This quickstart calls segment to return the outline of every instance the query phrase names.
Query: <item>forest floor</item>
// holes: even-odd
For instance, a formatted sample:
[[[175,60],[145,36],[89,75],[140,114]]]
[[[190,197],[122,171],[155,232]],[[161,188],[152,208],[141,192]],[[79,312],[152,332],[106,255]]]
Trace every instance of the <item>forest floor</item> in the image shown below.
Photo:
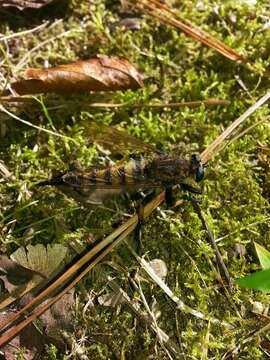
[[[136,90],[68,95],[38,95],[34,106],[2,103],[4,107],[17,116],[40,127],[66,136],[61,138],[19,122],[4,112],[0,112],[0,159],[12,175],[10,179],[0,178],[0,250],[9,255],[18,248],[30,244],[62,244],[74,251],[74,241],[85,247],[93,237],[99,239],[113,231],[118,224],[126,220],[136,211],[130,198],[119,197],[97,208],[83,206],[53,187],[36,187],[37,182],[50,178],[56,171],[65,171],[76,158],[86,167],[103,165],[111,154],[95,144],[90,145],[82,126],[83,121],[94,121],[98,124],[114,126],[161,150],[187,158],[194,153],[200,153],[231,123],[268,91],[270,81],[262,73],[269,69],[270,50],[269,17],[270,9],[267,1],[254,2],[168,1],[168,5],[178,10],[181,17],[197,25],[245,56],[256,67],[256,71],[224,57],[212,49],[192,39],[173,27],[159,23],[153,16],[123,9],[125,2],[74,0],[63,6],[50,5],[39,10],[15,11],[0,8],[0,85],[2,89],[20,77],[26,68],[50,67],[90,58],[97,54],[112,55],[127,58],[143,76],[145,87]],[[125,243],[121,244],[89,273],[76,288],[76,315],[73,335],[86,359],[221,359],[235,355],[239,359],[263,359],[269,350],[270,338],[268,334],[255,335],[245,343],[245,339],[268,323],[268,294],[239,287],[233,281],[260,268],[254,247],[254,241],[269,249],[270,234],[269,219],[270,184],[269,109],[265,105],[247,120],[247,127],[260,121],[260,124],[230,143],[207,164],[204,180],[199,184],[203,191],[200,206],[206,217],[233,283],[232,292],[220,278],[214,251],[209,243],[205,230],[191,202],[185,199],[181,191],[176,192],[181,204],[172,208],[162,205],[145,221],[142,231],[141,245],[139,249],[131,234],[127,243],[148,262],[158,259],[167,267],[165,282],[175,295],[187,306],[205,315],[205,319],[200,319],[195,312],[183,311],[142,270],[133,253]],[[189,107],[166,107],[165,103],[208,100],[212,98],[230,101],[229,105]],[[66,356],[52,344],[43,355],[43,359],[61,359]],[[120,290],[112,290],[112,282],[129,296],[129,306],[124,300],[113,303],[112,299]],[[128,103],[128,106],[93,108],[88,104],[95,103]],[[131,18],[136,30],[129,29],[121,20]],[[157,326],[169,337],[170,342],[160,340]],[[165,104],[159,108],[149,108],[148,104]],[[135,305],[137,312],[131,311],[131,304]]]

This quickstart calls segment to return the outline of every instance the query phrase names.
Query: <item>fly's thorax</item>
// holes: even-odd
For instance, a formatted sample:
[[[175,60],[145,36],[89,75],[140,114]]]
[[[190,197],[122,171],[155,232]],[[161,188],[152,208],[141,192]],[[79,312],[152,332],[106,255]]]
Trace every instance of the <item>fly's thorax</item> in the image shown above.
[[[176,158],[170,157],[159,157],[148,163],[145,167],[145,175],[150,178],[154,179],[163,186],[170,185],[178,184],[185,179],[190,176],[190,165],[188,161],[183,159]]]
[[[204,166],[199,155],[195,154],[194,153],[191,157],[190,164],[190,172],[193,178],[196,182],[200,182],[204,177]]]

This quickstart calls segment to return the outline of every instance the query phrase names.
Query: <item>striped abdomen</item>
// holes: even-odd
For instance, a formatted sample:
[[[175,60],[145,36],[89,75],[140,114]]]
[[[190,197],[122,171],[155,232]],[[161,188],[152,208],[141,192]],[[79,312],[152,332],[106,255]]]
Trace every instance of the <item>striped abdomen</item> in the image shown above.
[[[144,172],[146,161],[144,160],[130,160],[127,164],[118,166],[109,167],[103,170],[93,170],[93,172],[89,174],[89,179],[94,183],[98,184],[102,182],[107,185],[116,186],[121,186],[134,185],[139,183],[145,179]]]

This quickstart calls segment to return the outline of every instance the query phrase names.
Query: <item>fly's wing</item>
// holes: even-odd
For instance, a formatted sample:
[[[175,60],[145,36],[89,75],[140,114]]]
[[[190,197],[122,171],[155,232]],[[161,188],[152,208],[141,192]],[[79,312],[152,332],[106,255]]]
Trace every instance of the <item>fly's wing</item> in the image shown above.
[[[91,143],[96,143],[100,145],[105,149],[108,149],[112,155],[116,155],[121,154],[122,156],[126,156],[131,153],[135,154],[154,153],[159,153],[159,151],[153,146],[144,142],[144,141],[133,136],[122,130],[120,130],[115,127],[102,124],[91,121],[84,121],[80,124],[84,127],[84,133]]]
[[[125,184],[121,180],[121,176],[120,169],[116,167],[108,168],[104,171],[91,172],[71,171],[61,176],[61,184],[56,184],[65,194],[74,198],[79,202],[97,205],[102,203],[106,200],[123,193],[139,190],[144,190],[149,188],[160,187],[161,185],[154,180],[141,178],[139,182],[131,175],[127,171],[125,175]],[[110,175],[113,180],[109,183],[104,176],[106,171],[110,171]]]
[[[102,203],[104,200],[120,193],[142,189],[158,187],[152,180],[143,180],[139,182],[133,181],[132,177],[126,174],[127,184],[116,183],[108,184],[100,174],[102,174],[102,168],[98,170],[94,182],[89,167],[87,171],[80,169],[77,163],[72,165],[76,165],[73,170],[68,171],[67,173],[58,175],[50,180],[41,182],[39,185],[55,185],[63,192],[68,195],[83,203],[85,202],[89,203],[98,204]],[[115,156],[120,154],[123,158],[116,164],[124,163],[125,160],[131,153],[135,155],[146,154],[156,155],[162,153],[153,146],[125,132],[114,127],[91,121],[83,121],[81,124],[84,130],[84,134],[90,143],[95,143],[110,151],[111,155]]]

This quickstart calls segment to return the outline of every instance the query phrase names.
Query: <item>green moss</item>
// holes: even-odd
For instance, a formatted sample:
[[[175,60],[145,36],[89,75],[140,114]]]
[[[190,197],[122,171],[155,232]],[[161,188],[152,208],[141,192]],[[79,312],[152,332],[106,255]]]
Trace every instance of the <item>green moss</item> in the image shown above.
[[[50,26],[0,43],[3,60],[1,71],[1,87],[13,77],[18,77],[26,67],[43,67],[46,60],[51,66],[91,57],[97,53],[125,56],[145,77],[145,87],[136,91],[117,92],[110,94],[84,94],[62,97],[51,95],[38,98],[41,103],[29,108],[9,108],[20,116],[38,125],[65,135],[65,139],[46,134],[9,119],[1,113],[0,157],[15,176],[14,180],[0,182],[0,204],[1,248],[9,253],[27,243],[67,243],[75,239],[86,243],[89,232],[101,237],[111,232],[115,225],[125,220],[125,214],[135,212],[128,199],[120,199],[95,210],[82,207],[53,188],[37,188],[36,183],[59,171],[65,171],[76,158],[86,166],[103,165],[105,160],[98,147],[89,144],[92,135],[84,132],[80,122],[92,120],[110,125],[116,125],[160,149],[187,157],[191,153],[200,152],[217,137],[219,133],[268,90],[268,79],[260,76],[264,70],[269,70],[269,32],[266,28],[267,8],[265,1],[258,2],[255,7],[230,1],[205,2],[171,1],[182,17],[195,23],[244,55],[254,64],[256,71],[227,60],[213,50],[199,44],[173,28],[160,24],[148,15],[140,18],[141,30],[133,32],[119,27],[119,22],[125,15],[120,13],[120,3],[99,0],[94,2],[72,0],[67,8],[53,14]],[[258,301],[267,306],[267,295],[235,287],[228,300],[217,278],[215,256],[201,223],[189,202],[185,201],[177,209],[169,210],[164,206],[151,215],[144,226],[141,252],[147,259],[162,258],[168,267],[167,284],[186,304],[205,314],[230,323],[235,329],[227,332],[221,324],[210,324],[208,346],[208,359],[221,359],[228,349],[233,349],[255,329],[263,324],[252,312],[252,301]],[[259,268],[252,244],[253,240],[269,248],[269,147],[262,151],[261,144],[268,146],[270,132],[269,125],[266,121],[244,136],[231,143],[209,163],[203,185],[204,192],[201,205],[213,232],[231,277],[235,279]],[[166,358],[166,344],[162,348],[148,325],[136,317],[125,304],[113,309],[97,305],[95,317],[87,310],[83,318],[78,313],[78,327],[89,339],[81,345],[89,359],[124,358]],[[201,358],[202,347],[206,344],[207,322],[180,312],[156,285],[151,283],[145,275],[140,281],[146,301],[156,317],[158,326],[182,349],[179,358]],[[130,277],[138,271],[137,263],[123,244],[108,257],[106,265],[100,265],[106,274],[116,279],[134,302],[139,302],[142,315],[147,314],[139,293],[131,284]],[[203,100],[213,97],[232,101],[228,107],[212,107],[160,109],[146,108],[90,109],[87,104],[93,102],[107,102],[141,104]],[[51,15],[49,9],[46,14],[39,11],[34,24],[32,18],[22,13],[1,18],[0,33],[6,35],[32,28]],[[99,266],[84,281],[85,291],[99,294],[109,290],[108,279],[100,277]],[[254,343],[247,343],[238,359],[261,359],[264,353]],[[269,109],[265,106],[257,111],[247,122],[248,126],[269,116]],[[235,244],[245,245],[247,253],[242,257],[235,252]],[[52,348],[47,359],[57,359],[61,356]],[[82,308],[85,301],[83,291],[78,287]],[[128,242],[136,248],[131,236]]]

